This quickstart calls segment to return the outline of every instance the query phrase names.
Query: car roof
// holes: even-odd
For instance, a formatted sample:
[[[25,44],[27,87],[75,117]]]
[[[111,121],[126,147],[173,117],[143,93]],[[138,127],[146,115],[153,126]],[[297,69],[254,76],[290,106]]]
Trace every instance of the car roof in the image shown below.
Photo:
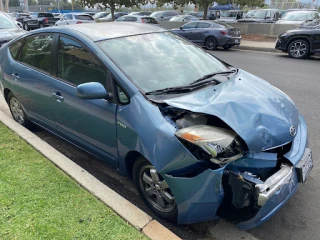
[[[61,26],[57,26],[50,29],[60,32],[68,32],[71,30],[81,33],[92,39],[94,41],[100,41],[110,39],[123,37],[150,33],[159,32],[164,32],[168,31],[168,30],[148,24],[144,24],[124,22],[111,22],[109,23],[98,23],[78,24]]]

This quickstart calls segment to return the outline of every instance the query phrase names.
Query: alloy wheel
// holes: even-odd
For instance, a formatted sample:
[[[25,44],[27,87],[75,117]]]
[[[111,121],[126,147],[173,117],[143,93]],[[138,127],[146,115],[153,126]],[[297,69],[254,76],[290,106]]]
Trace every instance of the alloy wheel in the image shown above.
[[[25,116],[21,105],[19,101],[14,97],[13,96],[10,100],[10,107],[12,114],[14,118],[19,124],[24,125],[25,121]]]
[[[307,46],[304,42],[298,41],[294,42],[290,47],[290,51],[289,49],[291,55],[296,58],[301,58],[305,56],[307,52]]]
[[[143,190],[143,193],[148,202],[154,206],[157,209],[162,212],[171,212],[175,209],[176,205],[174,196],[173,196],[167,183],[161,177],[153,167],[148,165],[142,168],[140,172],[140,185]]]

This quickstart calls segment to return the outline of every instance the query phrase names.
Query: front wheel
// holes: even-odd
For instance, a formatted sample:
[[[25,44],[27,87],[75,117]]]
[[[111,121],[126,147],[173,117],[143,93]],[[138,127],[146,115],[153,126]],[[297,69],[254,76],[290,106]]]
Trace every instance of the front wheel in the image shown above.
[[[205,47],[209,50],[214,50],[218,47],[217,40],[213,37],[208,37],[205,42]]]
[[[25,127],[29,126],[29,122],[23,109],[21,104],[17,98],[10,92],[8,96],[8,102],[10,111],[15,121],[19,123],[21,125]]]
[[[141,197],[150,209],[155,213],[162,218],[172,222],[177,222],[177,208],[175,198],[172,193],[169,186],[166,182],[156,170],[148,161],[143,158],[139,158],[135,163],[133,169],[133,177],[135,185]]]
[[[309,44],[307,41],[303,40],[296,40],[291,43],[290,44],[288,48],[288,52],[289,56],[293,58],[300,59],[305,58],[309,56],[309,48],[310,50]]]
[[[24,29],[27,31],[29,31],[29,28],[27,24],[25,22],[24,27]]]

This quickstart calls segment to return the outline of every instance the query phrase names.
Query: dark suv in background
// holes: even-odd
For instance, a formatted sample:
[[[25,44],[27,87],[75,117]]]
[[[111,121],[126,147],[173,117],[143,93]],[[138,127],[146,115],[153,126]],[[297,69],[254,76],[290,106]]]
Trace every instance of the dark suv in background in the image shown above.
[[[298,59],[306,58],[313,54],[320,53],[320,19],[306,24],[302,26],[298,29],[289,30],[279,35],[276,44],[275,48],[284,52],[288,53],[290,57]]]
[[[51,26],[54,26],[57,20],[58,21],[60,19],[59,17],[55,18],[52,13],[36,12],[35,13],[31,13],[30,16],[27,17],[23,19],[23,26],[25,30],[28,30],[40,28]]]

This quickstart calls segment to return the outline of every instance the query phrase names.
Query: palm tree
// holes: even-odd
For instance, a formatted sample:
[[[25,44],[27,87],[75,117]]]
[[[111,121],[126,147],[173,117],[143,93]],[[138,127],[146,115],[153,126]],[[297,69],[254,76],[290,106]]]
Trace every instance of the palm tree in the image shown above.
[[[5,12],[9,12],[9,0],[5,0]]]

